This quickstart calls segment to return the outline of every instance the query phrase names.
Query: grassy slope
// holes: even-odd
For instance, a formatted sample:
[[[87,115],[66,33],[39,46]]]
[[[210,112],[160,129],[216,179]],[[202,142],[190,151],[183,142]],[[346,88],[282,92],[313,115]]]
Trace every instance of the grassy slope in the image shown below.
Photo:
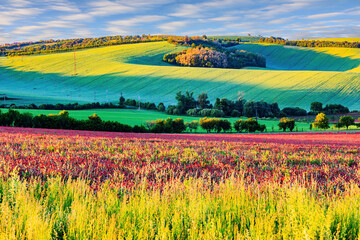
[[[197,94],[203,91],[207,92],[213,102],[216,97],[227,97],[235,100],[241,93],[247,99],[263,100],[271,102],[278,102],[280,107],[291,106],[297,106],[309,109],[310,102],[319,101],[326,103],[340,103],[346,105],[352,109],[360,108],[360,76],[359,71],[360,59],[360,49],[342,49],[332,48],[312,49],[291,48],[272,45],[266,46],[255,44],[243,44],[240,48],[268,55],[268,64],[272,69],[244,69],[240,70],[179,67],[167,65],[161,61],[163,54],[184,49],[164,42],[115,46],[86,50],[77,52],[77,75],[73,77],[73,53],[65,53],[17,58],[0,58],[0,75],[1,93],[6,92],[9,96],[22,98],[18,103],[44,102],[95,101],[106,101],[106,89],[110,101],[116,101],[122,92],[126,98],[136,98],[140,96],[143,101],[163,102],[167,104],[175,103],[174,96],[177,91],[189,89]]]

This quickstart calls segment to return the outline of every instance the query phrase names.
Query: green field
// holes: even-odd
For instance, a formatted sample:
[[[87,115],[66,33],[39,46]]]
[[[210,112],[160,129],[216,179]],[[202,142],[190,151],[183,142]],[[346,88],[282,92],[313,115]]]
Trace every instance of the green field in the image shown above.
[[[194,91],[195,95],[203,92],[207,92],[212,102],[218,97],[225,97],[235,100],[240,95],[249,100],[264,100],[270,102],[278,102],[280,107],[297,106],[308,109],[312,101],[320,101],[325,104],[332,103],[339,103],[347,106],[351,109],[360,109],[360,49],[332,48],[310,49],[271,45],[243,44],[237,48],[262,53],[267,57],[269,69],[218,69],[172,66],[160,61],[165,53],[181,51],[184,47],[171,45],[165,42],[158,42],[105,47],[80,51],[76,53],[77,73],[74,77],[74,53],[70,52],[57,54],[10,58],[0,57],[0,78],[1,90],[0,94],[5,93],[10,97],[19,99],[11,101],[17,104],[71,102],[117,101],[121,93],[127,98],[139,98],[143,101],[163,102],[167,105],[176,103],[174,96],[177,91],[182,90]]]
[[[91,109],[89,110],[73,110],[69,111],[71,117],[80,120],[84,120],[88,119],[88,116],[96,113],[102,120],[109,121],[115,121],[132,126],[139,125],[145,125],[147,121],[153,121],[159,119],[165,119],[169,117],[173,119],[178,118],[182,118],[186,122],[194,121],[194,120],[198,121],[201,117],[181,116],[168,115],[162,112],[145,110],[129,109]],[[280,120],[272,119],[259,119],[259,124],[265,124],[267,128],[267,132],[279,132],[278,124]],[[57,114],[61,111],[55,110],[48,110],[26,109],[17,109],[20,113],[28,112],[33,114],[34,116],[42,114],[48,115],[51,114]],[[310,123],[314,121],[314,117],[309,117],[308,119],[304,119],[296,122],[296,126],[298,129],[298,131],[305,132],[310,131],[309,127]],[[237,120],[241,118],[225,118],[233,124]],[[199,127],[198,132],[207,132]],[[348,129],[358,129],[354,126],[352,126]],[[7,112],[7,109],[0,109],[3,112]],[[332,120],[331,115],[328,119]],[[245,117],[240,119],[246,119]],[[330,130],[334,130],[332,127]],[[353,117],[357,118],[356,116]]]
[[[164,113],[155,111],[142,110],[128,109],[93,109],[89,110],[79,110],[69,111],[71,117],[76,119],[83,120],[88,119],[88,116],[96,113],[102,120],[117,121],[121,123],[131,125],[131,126],[138,125],[145,125],[146,121],[150,121],[160,119],[165,119],[169,117],[174,119],[177,118],[183,118],[185,122],[189,122],[195,120],[199,120],[199,117],[183,116],[176,116],[168,115]],[[52,114],[57,114],[61,111],[53,110],[42,110],[24,109],[20,109],[16,110],[22,113],[26,112],[30,112],[34,115],[45,114],[45,115]],[[274,126],[274,131],[279,131],[278,126],[279,120],[259,120],[259,124],[266,124],[268,132],[272,132]],[[309,131],[309,123],[303,122],[297,122],[296,125],[298,127],[298,131]],[[233,123],[240,118],[226,118],[232,123]],[[199,127],[198,131],[202,132],[206,132]],[[2,112],[7,112],[7,109],[1,109]]]

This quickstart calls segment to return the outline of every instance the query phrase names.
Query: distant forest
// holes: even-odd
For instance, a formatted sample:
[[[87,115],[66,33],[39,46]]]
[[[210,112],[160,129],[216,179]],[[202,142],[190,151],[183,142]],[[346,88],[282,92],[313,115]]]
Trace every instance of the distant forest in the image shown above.
[[[345,41],[341,42],[330,41],[316,40],[286,40],[282,38],[278,37],[272,37],[268,38],[260,38],[258,42],[259,43],[266,43],[284,45],[292,46],[305,47],[333,47],[352,48],[360,48],[360,42],[349,42]]]

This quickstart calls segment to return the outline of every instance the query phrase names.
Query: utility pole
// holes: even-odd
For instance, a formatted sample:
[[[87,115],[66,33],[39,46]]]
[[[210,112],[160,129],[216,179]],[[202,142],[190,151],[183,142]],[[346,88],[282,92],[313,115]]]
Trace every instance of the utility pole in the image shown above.
[[[106,101],[108,104],[108,90],[106,90]]]
[[[94,91],[94,102],[96,102],[96,91]]]
[[[138,95],[139,105],[139,109],[138,109],[140,112],[141,108],[140,95],[139,97]]]
[[[258,121],[258,115],[257,104],[255,105],[256,117],[256,121]]]
[[[74,47],[74,76],[77,75],[76,66],[76,50]]]

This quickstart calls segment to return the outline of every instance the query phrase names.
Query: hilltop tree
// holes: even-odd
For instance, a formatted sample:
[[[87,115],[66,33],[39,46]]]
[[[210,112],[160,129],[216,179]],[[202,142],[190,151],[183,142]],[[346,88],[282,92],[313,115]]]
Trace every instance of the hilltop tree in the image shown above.
[[[322,129],[326,129],[330,128],[329,124],[329,120],[327,116],[323,113],[319,113],[316,117],[314,124],[313,122],[313,127],[316,128]]]
[[[163,112],[165,111],[165,106],[162,102],[158,104],[157,109],[158,111]]]
[[[125,105],[125,99],[121,94],[121,97],[119,99],[119,105],[120,107],[124,107]]]
[[[320,102],[312,102],[311,105],[310,110],[313,112],[318,113],[322,111],[323,109],[323,104]]]

